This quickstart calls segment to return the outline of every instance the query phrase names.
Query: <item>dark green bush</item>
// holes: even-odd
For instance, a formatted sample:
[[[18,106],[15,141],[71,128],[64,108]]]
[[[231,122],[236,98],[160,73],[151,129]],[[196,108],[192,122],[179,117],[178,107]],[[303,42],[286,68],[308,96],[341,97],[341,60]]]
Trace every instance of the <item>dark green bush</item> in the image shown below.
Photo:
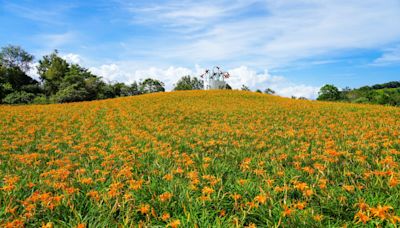
[[[28,93],[24,91],[17,91],[7,95],[3,100],[3,103],[10,104],[28,104],[32,102],[35,97],[35,95],[31,93]]]

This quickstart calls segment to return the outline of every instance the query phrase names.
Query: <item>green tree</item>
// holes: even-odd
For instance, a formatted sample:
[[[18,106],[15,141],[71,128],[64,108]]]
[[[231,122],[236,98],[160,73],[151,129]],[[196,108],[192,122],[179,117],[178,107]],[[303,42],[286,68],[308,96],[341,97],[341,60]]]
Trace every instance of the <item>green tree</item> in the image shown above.
[[[321,88],[318,94],[319,94],[317,100],[332,101],[340,100],[341,96],[339,89],[333,85],[327,84],[322,87]]]
[[[63,77],[59,86],[59,89],[55,95],[55,101],[60,102],[64,102],[85,101],[98,99],[102,98],[101,94],[104,83],[101,79],[86,69],[82,67],[77,64],[71,64],[69,68],[64,77]]]
[[[93,74],[87,69],[77,64],[69,64],[62,58],[58,54],[57,50],[49,55],[44,56],[42,60],[39,61],[38,71],[42,81],[43,81],[45,92],[52,102],[57,102],[61,103],[66,102],[85,101],[98,99],[111,98],[116,96],[114,85],[108,85],[101,80],[101,78]]]
[[[88,93],[85,89],[84,87],[80,87],[76,84],[72,84],[65,87],[61,89],[54,95],[51,98],[52,101],[58,103],[74,102],[87,100]]]
[[[7,82],[5,83],[0,83],[0,104],[4,98],[9,94],[13,92],[13,89],[11,84]]]
[[[137,82],[133,82],[131,85],[127,85],[123,83],[116,83],[111,85],[111,89],[112,91],[113,97],[120,97],[137,95],[141,94],[138,83]]]
[[[202,80],[200,80],[196,77],[192,77],[188,75],[187,76],[183,76],[176,84],[174,90],[199,90],[203,89],[204,85]]]
[[[352,93],[352,89],[349,87],[347,86],[340,91],[341,95],[341,99],[348,101],[349,101],[351,96],[353,95]]]
[[[148,78],[143,81],[139,83],[139,89],[141,93],[148,93],[163,92],[165,91],[164,84],[164,83],[160,81],[155,79]]]
[[[68,71],[70,70],[67,61],[58,56],[58,51],[56,50],[49,55],[44,56],[43,59],[39,60],[39,64],[37,68],[39,74],[41,79],[44,84],[44,90],[47,96],[56,94],[59,90],[62,82]]]
[[[3,68],[0,72],[0,80],[4,83],[10,83],[12,86],[13,90],[21,90],[22,87],[26,85],[38,85],[38,82],[29,76],[23,71],[20,68],[16,67],[1,67]]]
[[[138,95],[140,94],[139,87],[138,83],[137,82],[133,82],[131,85],[127,85],[123,83],[122,84],[120,90],[120,96],[129,96]]]
[[[129,86],[128,86],[123,83],[116,83],[112,85],[113,91],[115,97],[130,96],[130,90]]]
[[[267,94],[275,94],[275,91],[269,88],[268,88],[264,90],[264,93]]]
[[[249,87],[245,85],[242,85],[241,90],[244,91],[250,91]]]
[[[6,96],[3,100],[3,103],[10,104],[27,104],[31,103],[34,99],[35,98],[35,94],[24,92],[26,91],[14,91]]]
[[[86,78],[84,82],[84,86],[87,92],[87,99],[89,100],[102,99],[106,98],[104,96],[104,88],[106,85],[106,83],[102,81],[100,77],[92,76],[87,78]]]
[[[135,80],[130,86],[131,95],[137,95],[141,94],[140,90],[139,85]]]
[[[32,61],[33,61],[34,57],[30,54],[21,48],[20,46],[9,45],[5,47],[2,47],[0,54],[0,65],[6,68],[17,68],[26,73],[30,70]]]
[[[20,101],[26,103],[26,99],[17,99],[18,96],[25,96],[25,93],[19,93],[23,91],[29,94],[35,94],[40,92],[41,90],[38,82],[27,75],[33,60],[33,56],[28,53],[19,46],[15,46],[9,45],[10,46],[3,47],[0,52],[0,102],[6,98],[9,94],[14,93],[6,99],[7,103],[13,103]]]
[[[35,97],[32,102],[34,104],[49,104],[49,100],[44,94],[40,94],[36,96]]]

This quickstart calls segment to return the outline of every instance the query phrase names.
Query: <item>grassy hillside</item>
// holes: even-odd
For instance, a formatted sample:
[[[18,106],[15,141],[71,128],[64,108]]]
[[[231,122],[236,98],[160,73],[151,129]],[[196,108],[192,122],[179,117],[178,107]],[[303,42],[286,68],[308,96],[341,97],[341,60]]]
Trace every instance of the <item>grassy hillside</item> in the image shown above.
[[[59,105],[11,106],[0,106],[0,226],[9,225],[84,227],[126,226],[139,225],[181,227],[227,227],[283,225],[287,227],[304,226],[333,226],[373,224],[387,225],[400,222],[400,109],[391,107],[294,100],[256,93],[236,91],[192,91],[154,94],[107,100]]]

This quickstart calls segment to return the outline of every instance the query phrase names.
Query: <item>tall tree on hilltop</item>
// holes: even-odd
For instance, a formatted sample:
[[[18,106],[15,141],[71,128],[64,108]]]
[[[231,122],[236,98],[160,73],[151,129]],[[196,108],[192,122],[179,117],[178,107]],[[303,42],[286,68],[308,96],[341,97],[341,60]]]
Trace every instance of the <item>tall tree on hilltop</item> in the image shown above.
[[[319,95],[317,99],[318,100],[333,101],[340,100],[341,96],[341,94],[338,88],[333,85],[327,84],[322,87],[318,93]]]
[[[140,81],[139,88],[141,93],[148,93],[163,92],[165,91],[164,84],[164,83],[160,81],[155,79],[148,78],[141,82]]]
[[[184,76],[180,79],[179,80],[175,86],[174,90],[199,90],[203,89],[204,85],[203,86],[203,81],[198,79],[197,77],[192,77],[189,75],[185,76]]]
[[[264,93],[267,94],[275,94],[275,91],[270,88],[268,88],[264,90]]]
[[[241,90],[244,91],[250,91],[250,88],[248,86],[244,85],[242,85]]]

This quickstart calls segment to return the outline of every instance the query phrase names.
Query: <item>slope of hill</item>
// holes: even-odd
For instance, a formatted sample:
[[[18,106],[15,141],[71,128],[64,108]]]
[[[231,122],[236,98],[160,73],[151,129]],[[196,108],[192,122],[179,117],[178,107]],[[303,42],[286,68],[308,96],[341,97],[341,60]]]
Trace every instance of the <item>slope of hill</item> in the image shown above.
[[[306,226],[341,226],[367,223],[385,225],[400,222],[400,174],[399,170],[400,148],[400,109],[392,107],[294,100],[256,93],[236,91],[190,91],[154,94],[98,101],[55,105],[17,106],[0,106],[0,224],[12,226],[22,225],[35,226],[87,226],[92,227],[145,225],[179,227],[204,227],[261,226],[283,225],[287,227]]]

